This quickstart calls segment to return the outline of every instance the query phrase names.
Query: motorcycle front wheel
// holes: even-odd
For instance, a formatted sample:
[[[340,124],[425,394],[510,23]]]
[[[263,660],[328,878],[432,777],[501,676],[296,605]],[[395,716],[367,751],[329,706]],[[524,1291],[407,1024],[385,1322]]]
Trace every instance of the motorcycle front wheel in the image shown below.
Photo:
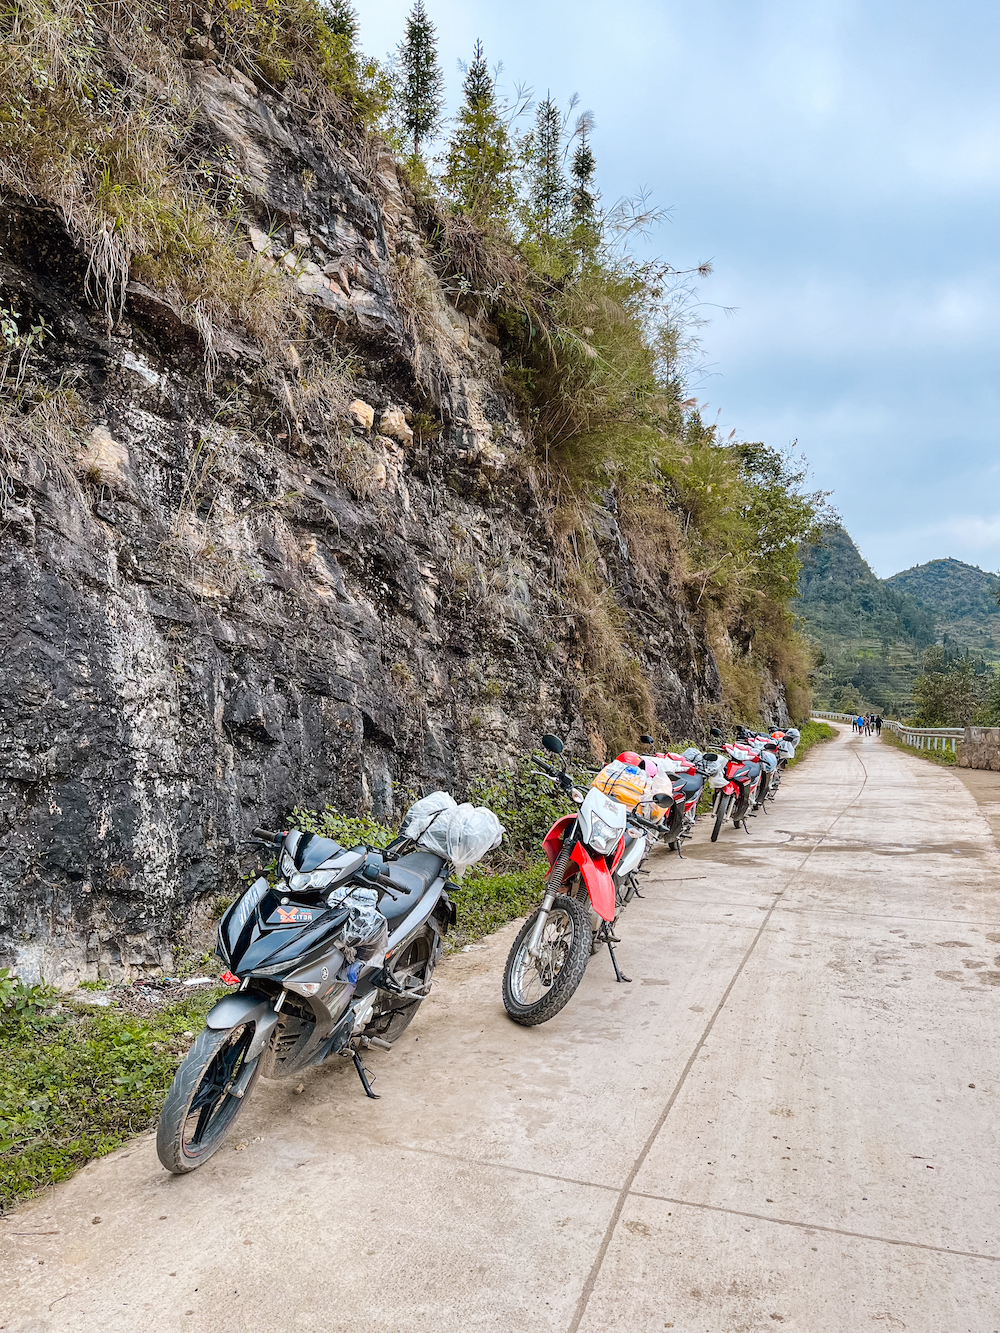
[[[716,811],[716,816],[710,840],[715,843],[718,840],[721,830],[727,818],[732,800],[731,794],[720,796]]]
[[[538,910],[524,923],[510,951],[504,972],[503,1001],[508,1015],[520,1025],[531,1026],[548,1021],[564,1007],[580,984],[590,956],[593,934],[589,911],[578,899],[561,894],[556,897],[546,920],[535,956],[529,955],[529,941],[538,916]]]
[[[182,1174],[200,1167],[221,1145],[246,1101],[258,1075],[260,1056],[247,1063],[246,1054],[252,1041],[256,1025],[250,1022],[229,1029],[217,1030],[206,1028],[201,1032],[178,1069],[167,1095],[157,1129],[157,1152],[162,1165],[173,1174]]]
[[[746,818],[750,811],[753,799],[746,788],[742,788],[736,801],[736,805],[732,815],[734,827],[739,827],[742,821],[745,823]]]

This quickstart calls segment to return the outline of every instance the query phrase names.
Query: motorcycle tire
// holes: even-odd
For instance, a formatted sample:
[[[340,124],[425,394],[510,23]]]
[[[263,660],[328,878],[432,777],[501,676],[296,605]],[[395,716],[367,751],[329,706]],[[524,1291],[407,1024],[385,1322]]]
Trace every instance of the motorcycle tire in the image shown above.
[[[245,1054],[252,1041],[257,1024],[251,1022],[220,1030],[205,1028],[196,1039],[178,1069],[166,1097],[157,1129],[157,1154],[163,1166],[175,1175],[194,1171],[218,1150],[246,1102],[259,1074],[260,1055],[253,1058],[252,1071],[237,1098],[229,1091],[246,1071]]]
[[[716,816],[710,840],[715,843],[718,840],[721,830],[727,818],[732,800],[732,795],[725,795],[720,798],[716,813]]]
[[[503,1001],[509,1017],[520,1025],[533,1026],[548,1021],[564,1007],[579,986],[591,954],[593,934],[589,911],[579,900],[560,893],[556,896],[543,932],[543,947],[551,924],[561,931],[561,938],[548,937],[550,956],[558,950],[561,955],[557,967],[549,973],[549,980],[542,973],[541,968],[527,957],[527,944],[539,912],[533,913],[523,925],[510,950],[504,972]],[[543,992],[536,999],[529,998],[534,980],[531,970]]]
[[[388,968],[395,980],[405,987],[407,980],[411,979],[420,983],[421,987],[429,987],[435,966],[435,938],[432,930],[428,927],[410,940],[391,960]],[[379,995],[376,1008],[371,1019],[364,1029],[364,1035],[377,1037],[392,1044],[401,1036],[416,1015],[423,997],[411,1000],[383,991]]]

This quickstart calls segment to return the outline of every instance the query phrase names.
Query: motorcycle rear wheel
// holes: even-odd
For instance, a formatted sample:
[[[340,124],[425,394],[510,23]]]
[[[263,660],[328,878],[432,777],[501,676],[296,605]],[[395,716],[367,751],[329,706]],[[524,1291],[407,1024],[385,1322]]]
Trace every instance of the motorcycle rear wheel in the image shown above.
[[[405,987],[409,983],[417,982],[422,988],[430,985],[435,965],[434,947],[435,941],[433,931],[428,927],[408,942],[391,960],[388,967],[395,980]],[[375,1036],[392,1044],[401,1036],[416,1015],[423,997],[407,1001],[405,997],[382,991],[371,1019],[363,1031],[366,1036]]]
[[[563,1008],[578,988],[590,957],[593,934],[589,911],[580,901],[561,893],[555,899],[545,924],[539,946],[540,959],[532,959],[528,953],[528,943],[539,912],[532,914],[523,925],[509,953],[504,973],[503,1000],[506,1011],[513,1021],[525,1026],[532,1026],[548,1021]]]
[[[177,1071],[164,1103],[157,1130],[157,1154],[163,1166],[173,1174],[183,1174],[196,1169],[218,1150],[248,1098],[258,1076],[260,1055],[249,1062],[253,1069],[238,1098],[230,1091],[246,1072],[246,1053],[253,1039],[256,1024],[251,1022],[220,1030],[205,1028],[196,1039]]]
[[[715,843],[718,840],[721,830],[727,818],[732,800],[731,794],[721,796],[718,803],[713,829],[710,840]]]

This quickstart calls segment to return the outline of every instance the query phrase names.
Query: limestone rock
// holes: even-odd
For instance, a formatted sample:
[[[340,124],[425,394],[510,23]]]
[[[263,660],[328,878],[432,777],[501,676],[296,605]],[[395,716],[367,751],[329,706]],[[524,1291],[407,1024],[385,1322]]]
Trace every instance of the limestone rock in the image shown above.
[[[398,408],[392,408],[382,414],[379,425],[380,434],[408,447],[413,441],[413,432],[406,421],[403,411]]]
[[[0,202],[4,279],[54,331],[44,346],[41,379],[73,383],[87,425],[69,477],[63,460],[28,441],[12,470],[0,528],[0,965],[69,982],[165,967],[164,953],[196,906],[246,883],[240,845],[254,823],[285,828],[294,806],[321,807],[331,800],[391,823],[405,788],[446,787],[462,795],[470,776],[517,761],[541,731],[558,725],[571,744],[585,750],[592,725],[580,710],[579,617],[563,604],[560,543],[551,536],[545,496],[502,377],[495,331],[454,307],[430,262],[424,223],[391,157],[381,155],[375,173],[349,152],[340,135],[323,137],[303,112],[215,63],[186,62],[198,132],[238,173],[247,213],[249,245],[293,296],[305,328],[345,355],[354,389],[343,394],[341,367],[325,367],[304,338],[295,351],[255,337],[251,321],[194,326],[189,305],[133,279],[122,321],[103,334],[85,287],[86,260],[57,210],[7,193]],[[624,543],[606,541],[607,590],[632,632],[661,717],[677,736],[698,734],[698,718],[720,689],[702,620],[641,575]],[[407,413],[430,417],[434,446],[416,448]],[[288,272],[274,259],[265,229],[281,221],[275,256],[297,241]],[[490,699],[496,684],[507,688],[503,725]],[[421,298],[419,322],[401,292]],[[343,430],[342,401],[355,432]]]
[[[348,410],[358,426],[365,431],[372,431],[374,424],[375,412],[372,406],[360,399],[355,399],[348,406]]]

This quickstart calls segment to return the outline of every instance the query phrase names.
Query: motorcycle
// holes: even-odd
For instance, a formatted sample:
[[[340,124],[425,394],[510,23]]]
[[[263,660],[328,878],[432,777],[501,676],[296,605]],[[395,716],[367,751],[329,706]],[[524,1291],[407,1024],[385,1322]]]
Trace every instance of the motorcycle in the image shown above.
[[[537,758],[536,767],[574,801],[577,811],[556,821],[542,842],[549,866],[542,903],[525,921],[510,950],[504,970],[503,1001],[507,1014],[517,1023],[530,1027],[547,1021],[560,1012],[578,988],[591,955],[606,943],[618,982],[629,982],[619,967],[613,946],[619,942],[613,930],[622,900],[633,895],[621,886],[640,864],[646,849],[640,838],[630,836],[628,806],[593,785],[585,792],[576,786],[563,761],[558,769]],[[564,747],[559,737],[545,735],[541,743],[548,753],[561,757]]]
[[[710,841],[716,842],[726,821],[731,816],[735,828],[742,824],[747,833],[746,819],[753,811],[760,785],[762,766],[753,750],[738,743],[726,744],[720,728],[712,727],[709,734],[712,739],[723,742],[716,747],[725,757],[724,765],[708,779],[715,792],[713,803],[714,823]]]
[[[652,767],[653,792],[668,791],[672,799],[672,808],[668,807],[669,813],[654,817],[662,820],[661,826],[667,846],[682,856],[681,843],[693,836],[693,828],[697,818],[697,807],[707,780],[720,766],[720,757],[712,751],[703,752],[691,747],[681,754],[670,752],[658,752],[642,758],[647,774]],[[639,740],[644,746],[653,747],[656,743],[650,735],[643,735]]]
[[[776,744],[777,766],[770,779],[768,798],[774,800],[785,769],[790,759],[794,757],[800,734],[798,728],[790,728],[785,731],[776,730],[770,733],[771,739]]]
[[[165,1100],[157,1132],[157,1152],[162,1165],[177,1175],[196,1169],[219,1149],[260,1077],[287,1078],[335,1057],[352,1060],[366,1096],[376,1098],[361,1053],[372,1047],[387,1051],[408,1027],[428,993],[447,930],[456,923],[456,910],[448,893],[455,864],[470,865],[502,837],[502,828],[489,811],[493,826],[470,836],[470,820],[447,794],[437,793],[410,808],[399,837],[384,850],[361,845],[348,850],[333,840],[295,829],[282,832],[254,828],[250,842],[276,854],[278,878],[273,887],[260,876],[225,913],[218,927],[217,951],[226,967],[221,979],[239,990],[223,997],[207,1015],[205,1026],[178,1069]]]

